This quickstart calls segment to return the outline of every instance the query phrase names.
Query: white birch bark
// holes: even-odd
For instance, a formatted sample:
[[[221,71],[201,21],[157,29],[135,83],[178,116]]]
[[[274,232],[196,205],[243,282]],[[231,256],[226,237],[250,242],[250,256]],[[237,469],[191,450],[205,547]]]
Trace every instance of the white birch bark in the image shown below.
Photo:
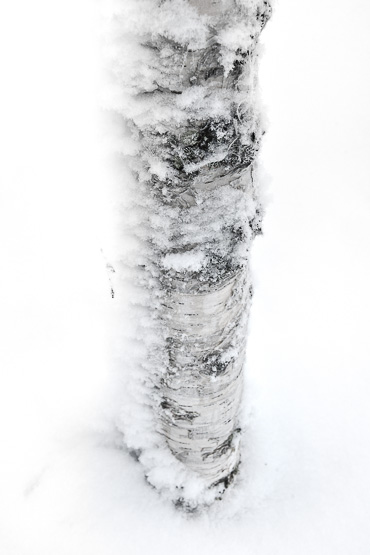
[[[259,34],[270,14],[270,4],[263,0],[151,0],[152,12],[158,19],[151,29],[143,24],[135,26],[142,54],[141,66],[134,68],[127,90],[132,101],[122,107],[124,118],[137,145],[136,154],[129,159],[138,185],[137,204],[142,216],[137,232],[145,246],[140,267],[140,284],[150,294],[146,303],[149,311],[151,341],[147,341],[149,358],[141,364],[150,401],[155,433],[162,439],[150,443],[150,453],[163,442],[186,472],[183,476],[195,475],[205,488],[229,484],[239,465],[240,412],[248,317],[253,292],[248,264],[251,241],[260,228],[262,214],[253,168],[263,131],[256,101],[256,46]],[[163,480],[155,481],[144,439],[143,443],[132,441],[152,483],[163,485]],[[182,477],[176,485],[177,497],[186,499],[185,488],[187,478]]]

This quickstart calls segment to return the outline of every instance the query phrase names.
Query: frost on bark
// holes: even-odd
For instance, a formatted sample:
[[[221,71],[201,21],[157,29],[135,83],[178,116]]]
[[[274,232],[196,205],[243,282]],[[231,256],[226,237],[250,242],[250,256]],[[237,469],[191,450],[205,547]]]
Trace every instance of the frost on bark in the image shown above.
[[[135,425],[135,414],[123,416],[121,425],[126,443],[144,465],[149,482],[176,498],[192,502],[208,502],[229,483],[239,465],[240,412],[248,317],[252,294],[249,266],[249,252],[252,239],[260,230],[262,212],[254,172],[254,163],[263,132],[256,97],[257,39],[270,14],[270,3],[263,0],[137,0],[115,9],[113,18],[115,53],[112,66],[117,93],[109,106],[122,116],[121,122],[133,146],[123,157],[135,178],[132,209],[137,216],[130,229],[138,242],[138,263],[134,280],[143,293],[136,319],[147,354],[137,358],[136,383],[142,408],[131,405],[133,412],[146,409],[141,426]],[[132,44],[124,63],[124,47]]]

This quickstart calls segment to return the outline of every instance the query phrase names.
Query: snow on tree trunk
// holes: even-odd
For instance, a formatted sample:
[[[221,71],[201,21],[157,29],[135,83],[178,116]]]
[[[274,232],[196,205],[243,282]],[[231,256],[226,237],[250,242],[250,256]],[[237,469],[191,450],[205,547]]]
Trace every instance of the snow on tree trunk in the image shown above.
[[[138,241],[136,281],[143,294],[133,303],[142,306],[136,312],[139,333],[146,346],[145,354],[136,359],[136,389],[141,391],[129,408],[137,414],[123,415],[121,424],[127,445],[135,452],[145,467],[148,480],[159,489],[169,492],[172,499],[182,499],[191,504],[211,501],[229,482],[239,466],[240,412],[248,317],[253,289],[248,265],[251,240],[260,231],[261,209],[254,173],[254,161],[263,133],[256,98],[256,46],[259,35],[270,14],[269,2],[261,0],[129,0],[124,10],[119,2],[113,11],[112,23],[114,39],[113,71],[116,93],[109,101],[110,108],[123,115],[122,124],[130,138],[131,152],[126,151],[124,159],[135,177],[133,209],[137,215],[131,231]]]

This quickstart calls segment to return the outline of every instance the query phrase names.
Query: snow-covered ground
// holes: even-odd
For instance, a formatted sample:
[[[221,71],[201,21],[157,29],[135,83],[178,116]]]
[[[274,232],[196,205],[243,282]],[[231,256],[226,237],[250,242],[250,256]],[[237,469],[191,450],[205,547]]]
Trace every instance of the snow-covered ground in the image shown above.
[[[110,365],[115,310],[101,249],[110,239],[111,197],[101,168],[94,121],[94,98],[96,81],[93,8],[84,0],[59,4],[38,0],[7,5],[1,18],[1,54],[4,79],[1,90],[2,146],[0,220],[1,235],[0,500],[0,553],[4,555],[106,555],[220,553],[255,555],[368,555],[370,551],[370,375],[369,319],[370,299],[370,156],[369,4],[364,0],[276,1],[275,13],[263,36],[265,53],[261,63],[261,88],[270,124],[260,158],[269,177],[268,204],[263,236],[255,241],[253,256],[255,291],[248,348],[247,406],[248,414],[243,472],[236,487],[207,513],[189,519],[165,502],[145,483],[140,466],[122,450],[116,449],[108,417],[116,399]]]

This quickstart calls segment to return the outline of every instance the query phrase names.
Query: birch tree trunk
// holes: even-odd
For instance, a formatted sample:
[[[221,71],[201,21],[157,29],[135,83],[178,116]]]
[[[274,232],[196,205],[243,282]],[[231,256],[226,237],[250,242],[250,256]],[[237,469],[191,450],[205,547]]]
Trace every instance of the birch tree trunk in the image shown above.
[[[155,21],[150,28],[139,18],[135,30],[140,37],[141,65],[132,71],[130,95],[134,102],[123,107],[124,118],[137,145],[136,154],[129,159],[138,186],[137,203],[142,214],[138,233],[144,246],[139,281],[149,295],[147,303],[152,340],[148,344],[148,359],[141,364],[150,402],[155,432],[185,473],[177,473],[176,497],[186,499],[186,484],[192,475],[204,489],[220,490],[229,484],[239,465],[240,412],[248,317],[252,294],[252,286],[249,269],[249,252],[252,239],[260,230],[262,213],[254,171],[254,162],[263,132],[256,99],[256,46],[259,35],[270,14],[270,2],[262,0],[154,0],[141,6],[150,6]],[[148,481],[161,488],[164,481],[149,464],[159,440],[146,449],[144,443],[130,441],[147,470]]]

